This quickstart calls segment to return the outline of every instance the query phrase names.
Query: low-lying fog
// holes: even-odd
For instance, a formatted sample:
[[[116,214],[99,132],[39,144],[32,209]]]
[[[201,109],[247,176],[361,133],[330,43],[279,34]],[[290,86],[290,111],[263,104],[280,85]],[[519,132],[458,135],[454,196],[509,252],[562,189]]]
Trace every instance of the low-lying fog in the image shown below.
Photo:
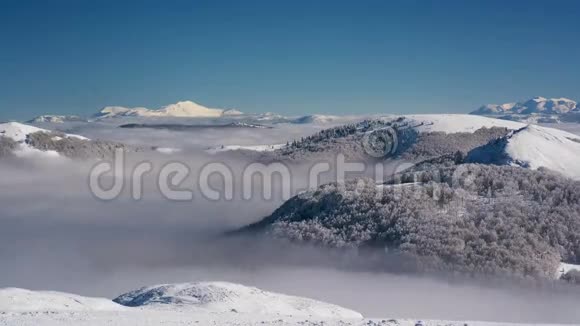
[[[270,213],[283,202],[278,193],[270,201],[261,198],[212,201],[195,192],[193,200],[181,202],[167,200],[156,190],[154,177],[146,177],[143,199],[136,201],[130,198],[131,187],[128,182],[120,198],[104,202],[92,196],[88,185],[90,164],[66,161],[51,162],[45,159],[34,161],[3,161],[0,166],[0,286],[64,291],[87,295],[113,297],[125,291],[146,285],[205,280],[222,280],[257,286],[269,290],[315,298],[357,310],[369,317],[396,317],[508,321],[519,322],[577,322],[580,318],[580,290],[551,285],[508,285],[502,282],[468,281],[445,277],[435,278],[386,274],[364,269],[364,264],[356,271],[340,267],[321,249],[273,245],[261,238],[216,239],[215,235],[257,221]],[[280,143],[293,138],[311,134],[316,127],[282,127],[274,129],[242,129],[225,135],[218,130],[206,130],[194,133],[153,130],[120,130],[113,128],[77,128],[73,131],[89,137],[114,140],[146,145],[189,149],[175,156],[141,154],[129,160],[129,164],[147,159],[157,166],[170,161],[183,160],[195,170],[213,159],[199,149],[220,144],[249,144]],[[228,155],[219,158],[235,170],[248,164],[240,156]],[[307,176],[304,167],[295,166],[292,177],[297,184],[304,183]]]

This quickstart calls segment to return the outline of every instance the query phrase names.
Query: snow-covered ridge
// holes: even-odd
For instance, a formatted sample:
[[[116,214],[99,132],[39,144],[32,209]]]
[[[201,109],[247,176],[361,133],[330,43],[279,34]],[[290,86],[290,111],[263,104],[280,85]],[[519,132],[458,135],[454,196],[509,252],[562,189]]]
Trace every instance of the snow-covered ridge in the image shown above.
[[[242,112],[232,109],[228,110],[206,107],[191,101],[181,101],[176,103],[168,105],[158,109],[150,109],[142,107],[129,108],[118,106],[111,106],[103,108],[96,116],[98,118],[126,117],[190,117],[212,117],[233,116],[242,114]]]
[[[224,282],[201,282],[197,283],[169,284],[146,287],[124,294],[113,300],[101,298],[91,298],[67,293],[47,291],[34,291],[12,288],[0,289],[0,312],[65,312],[130,311],[140,312],[153,311],[186,312],[194,314],[233,314],[276,316],[298,316],[328,319],[360,320],[364,317],[357,312],[331,304],[311,299],[275,293],[237,284]]]
[[[108,299],[100,298],[91,298],[61,292],[33,291],[12,288],[0,289],[0,325],[43,326],[69,325],[74,326],[95,326],[114,325],[118,326],[139,325],[232,325],[243,326],[266,325],[289,326],[299,325],[312,326],[328,325],[377,326],[412,326],[416,325],[433,326],[439,325],[460,326],[468,325],[465,321],[446,321],[407,319],[390,319],[386,316],[380,319],[363,319],[359,313],[329,304],[308,299],[277,294],[235,284],[219,282],[180,284],[150,287],[123,295],[128,300],[131,293],[144,295],[139,302],[146,304],[133,307],[122,306]],[[515,324],[469,321],[469,325],[482,326],[519,325]],[[210,308],[193,308],[192,306],[205,306]],[[164,298],[164,302],[154,302],[160,298]]]
[[[564,131],[532,125],[528,125],[511,133],[508,135],[494,142],[480,148],[473,150],[469,155],[468,160],[474,162],[513,165],[534,169],[545,168],[555,171],[574,179],[580,179],[580,137]]]
[[[338,116],[332,115],[326,115],[314,114],[312,115],[307,115],[299,117],[293,120],[292,122],[298,124],[307,124],[311,123],[318,124],[326,124],[345,119],[345,117]]]
[[[32,291],[24,289],[12,288],[0,289],[0,312],[24,312],[47,311],[122,311],[128,309],[108,299],[102,298],[91,298],[67,293],[48,291]]]
[[[19,123],[15,122],[9,122],[0,124],[0,136],[7,137],[17,142],[24,142],[29,134],[40,132],[45,132],[50,133],[51,131],[29,125]],[[77,135],[70,134],[66,134],[67,137],[75,138],[84,140],[88,140],[85,137]]]
[[[334,305],[305,298],[291,296],[264,291],[257,288],[224,282],[201,282],[197,283],[169,284],[146,287],[120,296],[113,301],[126,306],[137,307],[145,306],[155,308],[188,310],[218,313],[234,312],[248,314],[298,316],[315,316],[320,318],[363,319],[362,314]]]
[[[463,114],[423,114],[421,115],[394,115],[378,117],[374,120],[379,120],[385,123],[391,123],[396,122],[397,125],[412,129],[419,133],[441,132],[446,134],[467,133],[474,133],[483,128],[504,128],[508,130],[518,130],[526,127],[526,124],[518,122],[491,118],[487,117]],[[286,144],[258,144],[256,145],[226,145],[218,146],[207,149],[207,152],[213,154],[222,152],[233,151],[270,152],[285,148]],[[543,128],[550,133],[564,137],[580,139],[580,137],[559,130],[548,128]],[[357,125],[363,125],[363,122],[358,122]]]
[[[490,118],[486,117],[463,114],[421,114],[419,115],[413,115],[391,116],[382,119],[389,121],[402,118],[409,120],[415,127],[413,128],[419,132],[443,132],[448,134],[466,132],[472,133],[482,128],[491,128],[495,127],[502,128],[506,128],[510,130],[516,130],[526,126],[525,124],[517,122]]]
[[[35,148],[26,143],[27,136],[37,132],[43,132],[50,133],[51,131],[28,125],[15,122],[9,122],[0,124],[0,136],[8,138],[18,143],[18,148],[13,151],[14,155],[21,157],[40,157],[55,158],[61,156],[58,152],[49,150],[45,151]],[[89,140],[82,136],[70,134],[65,134],[66,137],[74,138],[82,140]]]
[[[535,114],[564,114],[572,112],[580,112],[580,107],[577,102],[566,98],[553,98],[535,97],[531,99],[523,102],[499,104],[490,104],[484,105],[471,113],[477,115],[491,115],[514,114],[520,114],[524,115]]]

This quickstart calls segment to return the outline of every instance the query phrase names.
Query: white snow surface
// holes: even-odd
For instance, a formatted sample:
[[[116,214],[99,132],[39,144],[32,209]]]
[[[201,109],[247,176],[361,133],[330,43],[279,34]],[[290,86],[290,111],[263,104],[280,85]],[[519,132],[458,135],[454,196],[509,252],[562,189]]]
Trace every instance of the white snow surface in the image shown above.
[[[472,133],[484,127],[489,128],[497,127],[506,128],[510,130],[516,130],[526,126],[525,124],[517,122],[472,115],[462,114],[421,114],[419,115],[406,115],[391,117],[387,117],[388,120],[403,117],[415,122],[415,129],[420,132],[443,132],[448,134],[452,133],[467,132]]]
[[[24,289],[14,288],[5,288],[0,290],[0,312],[28,312],[49,311],[53,312],[58,311],[121,311],[129,309],[106,298],[96,298],[84,297],[72,294],[48,291],[32,291]]]
[[[570,271],[574,270],[576,271],[580,271],[580,265],[574,264],[564,263],[560,263],[557,273],[557,277],[555,278],[561,278],[562,276]]]
[[[505,151],[513,161],[525,162],[532,169],[536,169],[543,167],[559,172],[575,179],[580,179],[580,142],[571,139],[579,140],[577,136],[572,134],[565,135],[563,131],[555,133],[552,129],[540,127],[534,125],[530,125],[508,136],[508,142]]]
[[[223,313],[234,312],[242,314],[297,316],[339,319],[363,319],[362,315],[354,311],[334,305],[309,299],[264,291],[257,288],[226,282],[201,282],[197,283],[170,284],[147,287],[119,296],[115,301],[123,305],[144,307],[156,309],[213,313]]]
[[[0,325],[39,326],[101,326],[114,325],[119,326],[140,325],[226,325],[249,326],[260,325],[349,326],[419,326],[462,326],[466,324],[473,326],[484,326],[517,325],[508,323],[424,320],[414,319],[364,319],[359,313],[330,304],[309,299],[278,294],[236,284],[219,282],[207,282],[164,285],[148,287],[124,295],[128,301],[132,299],[143,305],[132,307],[123,306],[105,298],[92,298],[60,292],[34,291],[12,288],[0,289]]]
[[[0,124],[0,136],[8,137],[17,142],[25,142],[27,135],[37,132],[50,132],[49,130],[38,128],[33,126],[15,122],[9,122]],[[67,137],[77,138],[80,139],[87,140],[87,138],[77,135],[70,134],[66,134]]]
[[[43,129],[28,125],[15,122],[9,122],[0,124],[0,135],[11,139],[19,143],[19,147],[14,152],[14,156],[25,158],[57,158],[61,157],[59,153],[55,151],[43,151],[28,145],[25,141],[28,135],[37,132],[50,132],[49,130]],[[78,135],[66,134],[66,137],[77,138],[83,140],[89,140],[86,138]]]

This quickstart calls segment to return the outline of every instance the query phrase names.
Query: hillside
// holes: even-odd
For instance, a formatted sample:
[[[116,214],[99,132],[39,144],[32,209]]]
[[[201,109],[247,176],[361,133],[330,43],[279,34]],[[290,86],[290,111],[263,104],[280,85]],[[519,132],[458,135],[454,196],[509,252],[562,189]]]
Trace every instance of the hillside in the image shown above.
[[[91,140],[82,136],[53,131],[15,122],[6,123],[0,124],[0,157],[13,156],[23,158],[61,158],[84,159],[107,158],[112,157],[116,149],[122,148],[128,151],[142,151],[147,149],[134,147],[115,142],[95,140]]]
[[[271,215],[259,222],[244,229],[243,232],[256,232],[279,238],[337,248],[373,248],[383,255],[385,250],[408,263],[382,267],[388,269],[430,270],[449,269],[466,272],[495,273],[552,278],[561,261],[580,262],[580,183],[543,171],[533,171],[517,167],[464,164],[455,166],[427,165],[397,176],[383,185],[377,185],[371,180],[353,180],[344,185],[332,183],[300,194],[286,202]]]
[[[362,314],[337,306],[309,299],[268,292],[256,288],[224,282],[202,282],[198,283],[170,284],[147,287],[121,295],[113,301],[122,305],[132,307],[145,307],[155,309],[167,309],[183,311],[210,313],[230,313],[268,315],[297,316],[338,319],[362,319]]]
[[[514,165],[533,169],[546,168],[561,173],[566,176],[580,180],[580,140],[577,136],[563,132],[556,133],[549,129],[531,125],[515,131],[489,144],[473,150],[469,153],[467,160],[471,162],[490,164],[497,164]]]

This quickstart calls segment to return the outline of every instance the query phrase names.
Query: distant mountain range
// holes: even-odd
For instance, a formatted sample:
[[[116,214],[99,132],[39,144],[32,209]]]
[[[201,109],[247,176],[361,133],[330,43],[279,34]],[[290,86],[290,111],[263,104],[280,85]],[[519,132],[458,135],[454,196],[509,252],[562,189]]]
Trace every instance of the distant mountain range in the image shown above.
[[[566,98],[553,98],[535,97],[526,101],[500,104],[490,104],[484,105],[470,113],[476,115],[492,116],[503,119],[520,121],[532,123],[538,123],[576,122],[580,121],[580,107],[576,101]]]
[[[88,118],[81,117],[73,115],[42,115],[26,121],[26,123],[37,124],[41,125],[46,124],[58,124],[74,122],[114,121],[117,119],[126,119],[133,124],[144,124],[149,118],[153,118],[174,123],[181,119],[224,119],[223,124],[253,125],[286,123],[297,124],[335,124],[349,122],[366,118],[362,116],[340,116],[316,114],[300,116],[286,116],[270,112],[262,113],[245,113],[235,109],[229,109],[209,108],[192,101],[187,100],[167,105],[158,109],[152,109],[141,107],[108,106],[103,108],[95,114]]]
[[[232,109],[226,109],[208,108],[206,107],[191,101],[181,101],[176,103],[165,106],[159,109],[150,109],[142,107],[129,108],[118,106],[109,106],[104,108],[94,116],[97,118],[105,118],[129,116],[134,117],[207,117],[218,117],[244,114],[242,112]]]

